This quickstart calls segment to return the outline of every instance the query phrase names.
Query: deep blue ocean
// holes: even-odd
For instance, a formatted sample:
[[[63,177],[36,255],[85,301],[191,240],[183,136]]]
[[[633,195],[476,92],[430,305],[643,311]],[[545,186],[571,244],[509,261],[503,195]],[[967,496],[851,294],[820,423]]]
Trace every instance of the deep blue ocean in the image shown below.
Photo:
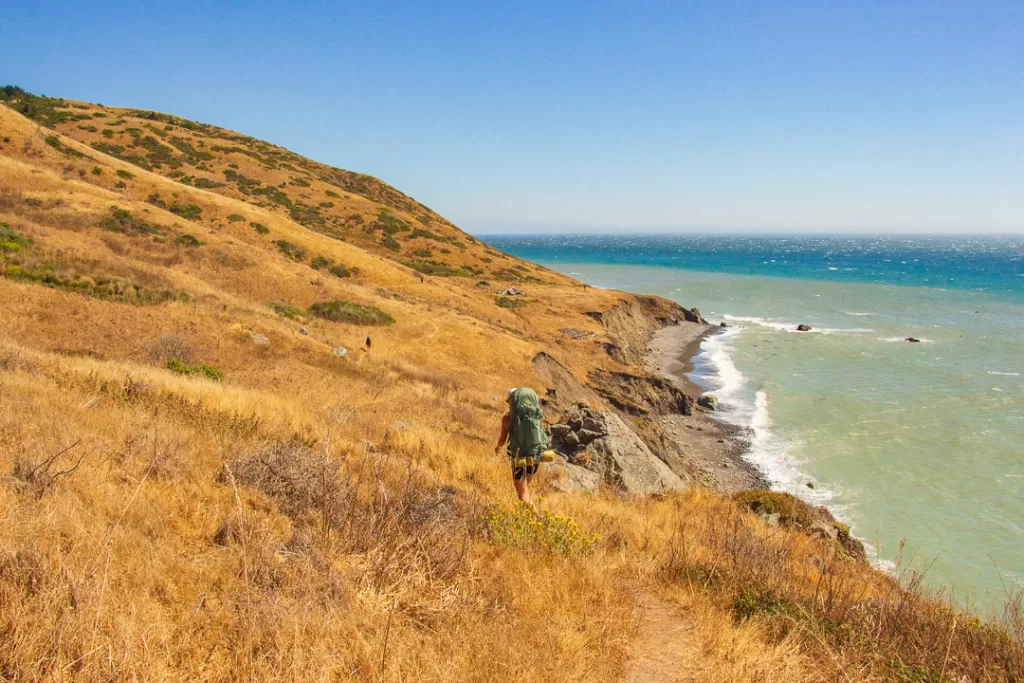
[[[701,310],[710,323],[726,322],[730,327],[704,341],[691,378],[720,399],[719,418],[747,429],[752,436],[748,457],[777,487],[828,507],[866,541],[879,566],[892,566],[904,541],[903,564],[927,571],[926,581],[988,611],[996,611],[1009,592],[1024,585],[1024,238],[983,238],[660,236],[485,237],[496,248],[573,276],[594,286],[660,295]],[[796,332],[799,323],[811,325],[812,333]]]
[[[815,237],[689,236],[567,236],[488,236],[483,239],[497,248],[524,259],[551,266],[558,263],[651,266],[700,271],[845,282],[902,285],[978,290],[1024,302],[1024,237]]]

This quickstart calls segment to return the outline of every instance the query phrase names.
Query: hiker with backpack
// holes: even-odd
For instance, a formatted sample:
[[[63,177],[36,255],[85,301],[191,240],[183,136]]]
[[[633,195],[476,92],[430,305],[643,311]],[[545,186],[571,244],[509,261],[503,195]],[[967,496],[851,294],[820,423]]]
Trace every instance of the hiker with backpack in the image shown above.
[[[542,421],[543,417],[538,396],[534,390],[529,388],[513,388],[508,392],[507,399],[509,409],[502,419],[501,430],[495,453],[499,454],[503,446],[508,442],[507,452],[510,459],[515,489],[520,501],[529,507],[533,507],[529,484],[541,462],[553,460],[553,454],[546,450],[548,445],[548,437],[544,431]]]

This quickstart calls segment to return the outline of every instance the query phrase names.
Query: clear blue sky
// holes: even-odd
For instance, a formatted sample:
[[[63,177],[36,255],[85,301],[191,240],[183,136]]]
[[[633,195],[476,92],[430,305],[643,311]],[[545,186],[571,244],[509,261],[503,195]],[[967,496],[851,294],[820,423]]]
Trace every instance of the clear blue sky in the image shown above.
[[[0,79],[38,93],[163,111],[245,132],[324,162],[381,177],[473,232],[548,230],[700,230],[992,232],[1024,233],[1024,2],[1020,0],[839,0],[739,2],[328,2],[287,0],[235,2],[11,2],[0,3]]]

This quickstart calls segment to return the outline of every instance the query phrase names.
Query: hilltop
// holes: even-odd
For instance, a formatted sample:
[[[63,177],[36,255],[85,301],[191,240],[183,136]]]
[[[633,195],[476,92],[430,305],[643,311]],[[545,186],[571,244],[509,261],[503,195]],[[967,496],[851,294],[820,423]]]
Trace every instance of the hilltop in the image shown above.
[[[643,680],[650,632],[680,627],[678,662],[665,664],[679,680],[1009,680],[1021,680],[1020,613],[989,626],[869,567],[843,525],[790,497],[765,491],[733,491],[743,479],[709,478],[696,454],[737,444],[694,404],[695,390],[644,367],[654,337],[678,327],[708,334],[698,311],[656,298],[585,287],[571,278],[498,252],[381,180],[311,161],[270,143],[167,114],[41,97],[9,86],[0,91],[0,519],[0,676],[5,679],[332,680]],[[509,386],[537,387],[561,438],[578,442],[589,417],[591,448],[573,447],[539,478],[544,502],[538,517],[514,505],[507,462],[492,452]]]

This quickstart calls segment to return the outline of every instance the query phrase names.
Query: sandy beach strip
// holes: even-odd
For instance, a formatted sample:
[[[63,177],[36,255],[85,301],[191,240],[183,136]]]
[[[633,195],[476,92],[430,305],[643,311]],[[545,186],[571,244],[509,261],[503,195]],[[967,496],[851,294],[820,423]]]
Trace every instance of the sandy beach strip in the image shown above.
[[[673,470],[680,466],[702,485],[712,490],[731,492],[753,488],[770,488],[768,481],[756,467],[743,458],[750,446],[747,430],[727,423],[714,417],[715,413],[696,406],[691,416],[666,416],[661,419],[662,426],[675,443],[674,452],[666,456]],[[688,322],[681,323],[658,330],[650,341],[645,359],[646,369],[653,374],[671,381],[682,391],[696,400],[704,390],[684,375],[694,368],[692,360],[699,352],[703,340],[721,330],[717,326]]]

